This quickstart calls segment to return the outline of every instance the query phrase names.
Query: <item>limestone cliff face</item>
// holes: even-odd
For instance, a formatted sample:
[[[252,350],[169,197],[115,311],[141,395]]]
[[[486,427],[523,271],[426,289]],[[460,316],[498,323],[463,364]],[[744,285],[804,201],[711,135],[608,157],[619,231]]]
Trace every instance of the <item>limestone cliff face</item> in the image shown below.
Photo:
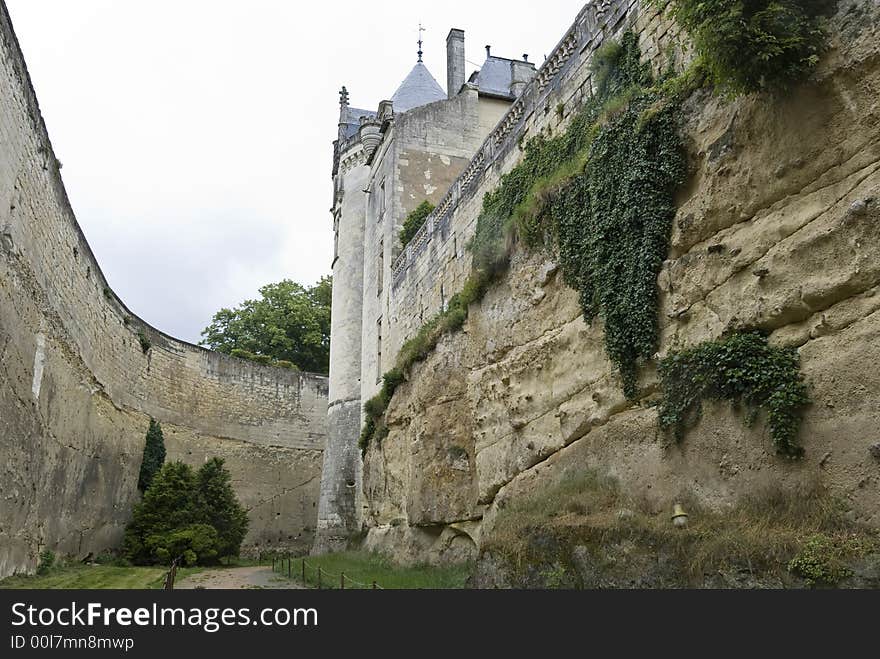
[[[131,313],[110,289],[74,217],[5,6],[0,1],[0,577],[35,568],[42,548],[81,559],[117,547],[139,493],[136,486],[150,416],[162,422],[169,460],[180,459],[197,467],[213,456],[225,458],[238,496],[249,513],[250,528],[245,548],[308,547],[316,523],[321,461],[326,432],[327,378],[266,367],[211,352],[164,335]]]
[[[797,463],[776,457],[763,421],[751,426],[728,404],[712,404],[679,445],[658,430],[656,408],[625,401],[617,373],[605,355],[602,321],[584,324],[575,292],[563,285],[553,254],[516,252],[508,276],[473,307],[463,330],[442,340],[433,354],[414,368],[407,383],[398,388],[387,414],[390,435],[366,454],[364,473],[369,529],[367,544],[408,559],[473,557],[500,505],[539,490],[568,467],[596,467],[617,477],[625,490],[666,510],[683,491],[718,509],[766,482],[790,484],[817,477],[847,502],[853,519],[880,528],[880,464],[869,450],[880,438],[880,170],[880,8],[874,2],[842,3],[833,21],[833,45],[812,81],[781,97],[755,95],[726,102],[700,90],[686,102],[684,134],[691,159],[691,177],[680,197],[669,256],[658,279],[662,336],[660,354],[716,337],[730,329],[756,327],[771,331],[771,343],[797,347],[812,400],[799,436],[807,455]],[[655,372],[643,367],[640,385],[644,401],[658,390]]]

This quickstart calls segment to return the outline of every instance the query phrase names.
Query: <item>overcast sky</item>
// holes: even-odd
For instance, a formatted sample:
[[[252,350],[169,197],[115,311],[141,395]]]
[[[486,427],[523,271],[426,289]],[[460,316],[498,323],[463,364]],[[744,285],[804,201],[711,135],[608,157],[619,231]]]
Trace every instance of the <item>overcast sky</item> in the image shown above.
[[[337,132],[339,87],[347,85],[354,106],[373,109],[393,92],[416,61],[418,22],[424,23],[425,64],[445,88],[445,38],[450,27],[465,29],[467,60],[478,65],[485,59],[484,44],[492,44],[493,54],[516,58],[527,52],[538,66],[570,25],[582,3],[557,0],[406,2],[295,2],[291,0],[150,0],[6,0],[77,218],[110,283],[131,310],[161,330],[195,343],[217,309],[257,295],[258,286],[288,277],[307,285],[329,273],[332,249],[330,214],[332,142]]]

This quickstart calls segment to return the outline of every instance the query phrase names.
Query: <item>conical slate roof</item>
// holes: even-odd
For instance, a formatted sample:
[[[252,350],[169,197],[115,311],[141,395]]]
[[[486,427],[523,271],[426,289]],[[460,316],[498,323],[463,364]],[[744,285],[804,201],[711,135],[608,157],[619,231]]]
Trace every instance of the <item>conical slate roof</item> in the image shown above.
[[[422,62],[418,62],[404,80],[392,97],[393,107],[394,112],[401,113],[423,105],[447,98],[446,94]]]

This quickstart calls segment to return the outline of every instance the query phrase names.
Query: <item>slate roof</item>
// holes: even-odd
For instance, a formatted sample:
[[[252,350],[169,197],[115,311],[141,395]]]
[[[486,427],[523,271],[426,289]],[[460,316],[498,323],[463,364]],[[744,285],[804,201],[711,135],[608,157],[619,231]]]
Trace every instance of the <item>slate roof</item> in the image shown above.
[[[377,113],[374,111],[365,110],[352,107],[346,107],[344,116],[341,122],[345,124],[345,139],[349,139],[356,135],[360,126],[360,117],[364,116],[371,117],[375,117]]]
[[[394,113],[400,113],[440,100],[446,99],[447,95],[422,62],[418,62],[400,85],[392,97]]]
[[[478,86],[480,92],[500,96],[513,98],[511,87],[512,81],[511,60],[492,56],[488,56],[481,68],[477,73],[474,81]]]

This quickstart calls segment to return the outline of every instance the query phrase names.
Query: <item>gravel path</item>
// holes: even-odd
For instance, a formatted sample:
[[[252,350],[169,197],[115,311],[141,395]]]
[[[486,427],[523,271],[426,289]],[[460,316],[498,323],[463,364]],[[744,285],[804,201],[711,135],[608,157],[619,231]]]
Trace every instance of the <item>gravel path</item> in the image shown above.
[[[253,567],[246,567],[211,569],[189,576],[178,581],[175,585],[175,589],[301,589],[302,586],[293,581],[274,573],[270,567],[264,566],[255,566]]]

